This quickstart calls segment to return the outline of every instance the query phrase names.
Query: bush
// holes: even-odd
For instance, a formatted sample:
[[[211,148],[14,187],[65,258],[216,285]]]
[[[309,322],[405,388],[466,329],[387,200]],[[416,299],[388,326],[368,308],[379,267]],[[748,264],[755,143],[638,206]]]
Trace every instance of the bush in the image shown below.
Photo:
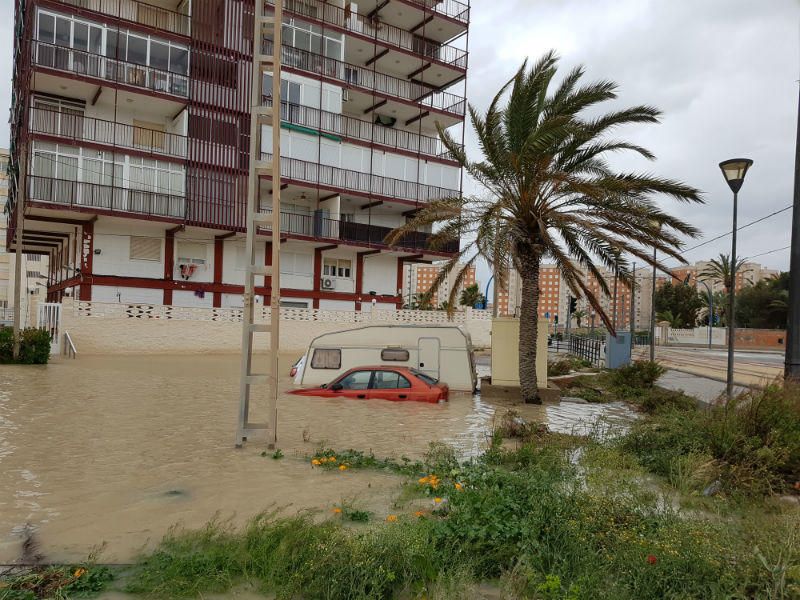
[[[667,370],[656,362],[644,361],[637,361],[610,372],[610,381],[612,386],[622,388],[645,389],[649,389],[653,388],[655,383]]]
[[[762,391],[745,394],[722,405],[718,405],[702,411],[688,411],[684,407],[667,409],[656,414],[653,419],[637,423],[623,441],[624,447],[635,454],[647,469],[657,474],[670,478],[683,469],[689,456],[707,456],[714,461],[721,490],[734,494],[763,495],[785,491],[800,483],[800,387],[792,384],[782,388],[774,386]]]
[[[0,332],[0,363],[35,364],[47,364],[50,356],[51,343],[50,334],[45,330],[34,328],[27,328],[22,331],[19,356],[17,360],[13,360],[13,327],[1,327]]]

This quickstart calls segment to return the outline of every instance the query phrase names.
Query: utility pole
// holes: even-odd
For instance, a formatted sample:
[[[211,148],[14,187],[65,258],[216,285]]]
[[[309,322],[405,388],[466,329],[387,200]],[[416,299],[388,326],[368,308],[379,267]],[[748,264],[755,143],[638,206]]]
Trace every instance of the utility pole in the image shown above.
[[[800,96],[798,102],[798,117],[796,143],[794,185],[791,251],[789,285],[789,306],[787,318],[787,339],[785,355],[785,379],[800,380],[800,223]]]
[[[16,207],[16,218],[15,237],[16,241],[15,252],[15,272],[13,330],[13,356],[14,360],[18,359],[21,345],[21,308],[23,293],[22,276],[24,218],[24,201],[26,188],[27,144],[22,144],[19,153],[21,157],[20,164],[17,175],[15,209]]]
[[[277,441],[277,409],[279,366],[280,289],[281,176],[280,141],[282,103],[281,98],[282,15],[283,2],[276,1],[272,18],[264,14],[264,3],[255,2],[251,104],[250,167],[248,185],[245,291],[243,301],[242,354],[240,388],[240,407],[235,446],[240,448],[253,432],[266,431],[268,435],[268,448],[274,448]],[[267,424],[254,424],[249,421],[249,405],[253,385],[267,385]],[[265,287],[269,280],[270,296],[270,323],[255,323],[255,276],[263,276]],[[252,373],[254,334],[260,332],[269,334],[270,344],[267,360],[267,373]],[[259,228],[271,228],[271,256],[267,255],[267,265],[256,265],[256,239]],[[272,198],[271,213],[261,212],[260,191],[260,179],[262,175],[271,176]],[[261,160],[262,125],[272,125],[272,158]],[[264,106],[262,95],[263,77],[269,71],[272,76],[272,106]],[[272,52],[265,54],[263,48],[264,34],[272,31]]]
[[[631,350],[633,350],[635,346],[635,318],[636,314],[635,307],[636,285],[636,263],[633,261],[633,275],[631,287],[630,317],[630,324],[629,328],[630,332],[630,338]]]

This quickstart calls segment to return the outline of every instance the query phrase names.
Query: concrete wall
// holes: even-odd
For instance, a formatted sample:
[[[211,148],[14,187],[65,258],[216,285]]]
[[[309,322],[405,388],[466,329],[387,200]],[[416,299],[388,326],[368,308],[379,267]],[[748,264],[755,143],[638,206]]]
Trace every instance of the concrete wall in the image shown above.
[[[147,354],[237,353],[241,347],[241,312],[234,308],[207,309],[210,294],[203,299],[193,297],[181,298],[182,303],[199,307],[164,306],[157,304],[138,304],[83,302],[64,299],[62,315],[62,330],[69,333],[80,354]],[[300,353],[305,350],[312,339],[320,334],[351,329],[371,324],[455,324],[471,335],[475,347],[487,347],[490,342],[490,320],[484,311],[466,311],[455,315],[453,321],[448,321],[445,313],[437,311],[412,311],[378,310],[369,313],[336,310],[282,309],[281,330],[281,350]],[[256,348],[267,350],[269,341],[266,334],[256,334]],[[268,319],[269,310],[258,305],[256,321]]]
[[[786,338],[786,332],[782,330],[754,329],[736,329],[735,347],[738,348],[768,349],[785,350]]]
[[[492,385],[501,386],[519,386],[519,319],[513,318],[500,318],[492,320],[491,343]],[[538,324],[537,351],[536,371],[540,387],[547,387],[547,362],[548,350],[547,346],[548,326],[547,322],[539,319]]]

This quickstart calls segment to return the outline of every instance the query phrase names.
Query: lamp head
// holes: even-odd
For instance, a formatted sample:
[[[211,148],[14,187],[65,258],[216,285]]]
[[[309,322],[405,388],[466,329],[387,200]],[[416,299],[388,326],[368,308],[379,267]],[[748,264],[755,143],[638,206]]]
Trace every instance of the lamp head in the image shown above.
[[[736,193],[740,190],[747,172],[754,162],[750,159],[740,158],[725,160],[719,164],[726,181],[733,192]]]

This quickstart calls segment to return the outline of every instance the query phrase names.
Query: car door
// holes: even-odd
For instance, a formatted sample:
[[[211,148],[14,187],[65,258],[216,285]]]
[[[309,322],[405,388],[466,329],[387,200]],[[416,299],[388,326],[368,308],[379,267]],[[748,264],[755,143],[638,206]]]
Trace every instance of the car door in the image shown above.
[[[377,370],[374,375],[370,392],[370,398],[394,401],[400,401],[413,399],[412,394],[412,387],[410,381],[399,372],[392,370]]]
[[[369,397],[371,381],[373,376],[373,370],[358,370],[350,373],[344,376],[335,383],[336,389],[331,388],[334,393],[334,397],[342,397],[354,399],[366,399]]]

